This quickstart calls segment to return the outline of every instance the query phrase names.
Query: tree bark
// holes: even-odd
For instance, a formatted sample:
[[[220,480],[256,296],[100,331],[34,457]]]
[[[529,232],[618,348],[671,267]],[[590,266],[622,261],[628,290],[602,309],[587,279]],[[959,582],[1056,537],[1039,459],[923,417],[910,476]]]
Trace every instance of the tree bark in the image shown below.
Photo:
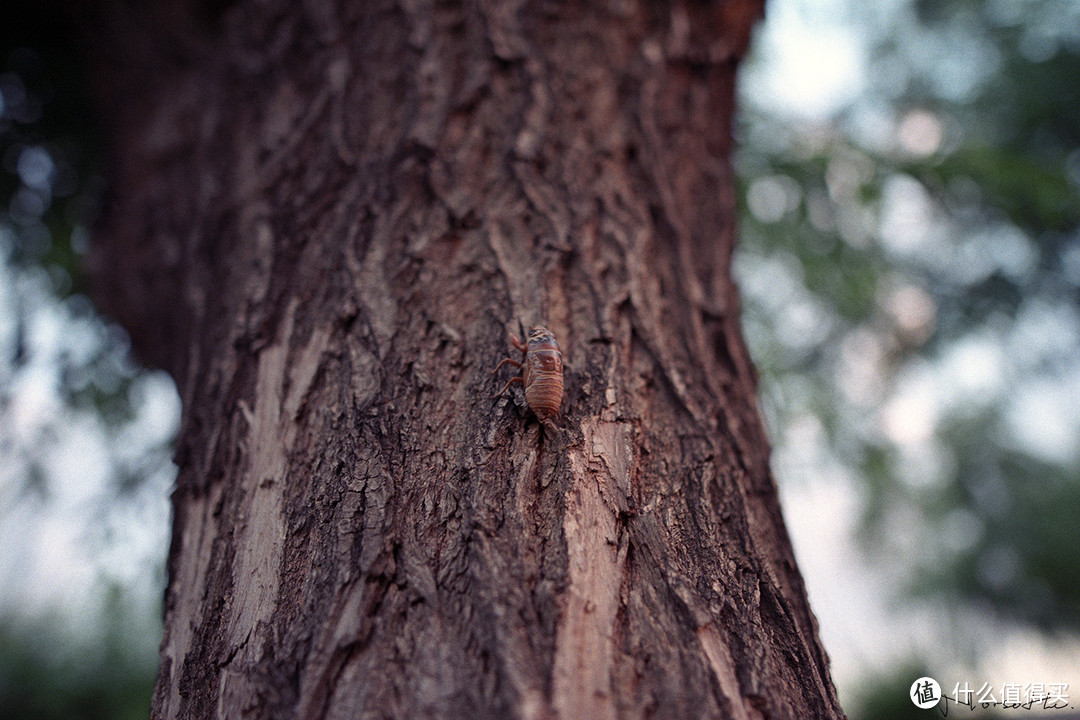
[[[736,69],[761,0],[660,2],[291,2],[267,0],[230,5],[167,3],[91,10],[97,89],[113,144],[113,197],[93,257],[101,302],[130,328],[137,351],[175,374],[184,402],[160,676],[153,703],[154,718],[842,718],[778,506],[730,269],[736,209],[729,159]],[[564,350],[566,395],[555,430],[536,423],[517,388],[495,401],[506,375],[492,375],[520,321],[553,329]]]

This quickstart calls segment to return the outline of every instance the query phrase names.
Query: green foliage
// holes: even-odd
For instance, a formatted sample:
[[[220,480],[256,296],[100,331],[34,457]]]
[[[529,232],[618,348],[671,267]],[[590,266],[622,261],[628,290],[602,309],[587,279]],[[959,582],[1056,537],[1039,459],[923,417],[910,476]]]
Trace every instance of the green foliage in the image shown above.
[[[1080,507],[1080,485],[1075,480],[1080,470],[1041,463],[1016,452],[1002,452],[988,459],[977,452],[961,453],[963,462],[978,462],[978,467],[959,467],[957,473],[958,481],[947,485],[925,510],[935,539],[955,538],[958,532],[966,536],[944,548],[938,547],[935,554],[943,559],[940,563],[921,567],[916,586],[918,592],[951,595],[956,601],[982,604],[1005,620],[1022,620],[1050,633],[1076,628],[1076,619],[1080,617],[1080,570],[1075,553],[1076,537],[1075,517],[1062,509]]]
[[[56,14],[43,5],[22,2],[0,24],[0,95],[3,99],[0,115],[0,198],[5,199],[2,223],[15,231],[8,236],[15,244],[9,249],[11,262],[25,266],[39,266],[48,269],[55,291],[62,295],[85,291],[85,278],[80,266],[86,227],[94,219],[103,186],[100,175],[102,142],[93,122],[81,60],[67,28]]]
[[[911,172],[946,201],[957,199],[947,197],[949,187],[958,181],[967,180],[973,183],[983,195],[984,211],[993,209],[1001,212],[1015,225],[1038,235],[1065,232],[1075,228],[1080,219],[1080,201],[1075,186],[1067,176],[1063,158],[1047,160],[1033,156],[1031,148],[1007,147],[975,143],[963,147],[936,165],[911,165]]]
[[[927,718],[935,716],[929,712],[916,710],[909,694],[912,682],[918,678],[928,676],[927,668],[917,663],[910,662],[901,666],[894,671],[874,679],[858,689],[847,710],[851,720],[905,720],[925,714]]]
[[[153,658],[134,649],[147,644],[131,638],[133,632],[151,633],[156,637],[161,629],[153,626],[141,627],[132,623],[133,609],[121,602],[119,593],[112,593],[114,598],[103,619],[106,625],[104,634],[82,642],[73,642],[70,630],[59,630],[62,623],[59,618],[28,623],[10,618],[0,621],[0,716],[25,720],[142,720],[149,716],[150,700],[156,674]]]
[[[1053,632],[1080,630],[1080,547],[1070,509],[1080,506],[1079,417],[1061,397],[1080,390],[1080,94],[1080,5],[1040,0],[989,3],[958,0],[856,7],[856,22],[869,40],[868,91],[829,121],[788,125],[745,101],[739,157],[743,242],[738,260],[747,334],[761,375],[764,406],[779,450],[801,443],[795,430],[811,417],[825,432],[827,458],[858,476],[863,507],[862,537],[868,551],[908,573],[910,595],[945,600],[958,612],[974,611]],[[869,712],[862,717],[900,716]]]

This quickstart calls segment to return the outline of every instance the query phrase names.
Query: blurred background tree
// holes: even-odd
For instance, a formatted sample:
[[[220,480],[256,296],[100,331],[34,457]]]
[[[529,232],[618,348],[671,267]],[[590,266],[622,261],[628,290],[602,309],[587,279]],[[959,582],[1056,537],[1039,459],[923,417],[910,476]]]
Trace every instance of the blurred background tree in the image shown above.
[[[742,130],[738,162],[745,199],[739,267],[746,329],[760,373],[763,399],[775,443],[774,462],[800,561],[837,672],[842,704],[853,718],[908,717],[907,690],[919,672],[937,677],[949,693],[954,682],[1079,682],[1075,637],[1080,621],[1080,547],[1075,530],[1075,508],[1080,507],[1080,26],[1080,3],[1063,0],[900,0],[872,3],[773,1],[753,61],[744,69]],[[823,549],[821,531],[833,522],[852,528],[858,544]],[[1003,662],[1003,651],[1034,647],[1046,652],[1039,668]],[[851,597],[865,580],[879,587],[865,591],[886,601],[870,613]]]
[[[756,356],[785,508],[845,707],[852,718],[907,717],[907,688],[918,675],[932,674],[950,691],[953,682],[1072,682],[1079,689],[1080,549],[1073,526],[1080,490],[1080,7],[1076,0],[893,0],[870,4],[830,0],[771,0],[754,56],[745,64],[738,163],[743,190],[742,246],[738,258],[746,333]],[[79,61],[57,20],[38,11],[0,25],[0,716],[27,718],[145,718],[156,665],[172,465],[169,460],[180,407],[171,379],[131,361],[123,331],[96,314],[85,297],[78,266],[103,188],[101,150],[93,131]],[[1031,670],[1023,675],[1001,659],[1006,650]]]
[[[5,9],[0,25],[0,718],[146,718],[156,670],[165,546],[168,538],[168,490],[175,472],[169,458],[179,416],[179,402],[171,378],[139,367],[129,356],[125,332],[96,313],[85,295],[79,265],[103,190],[101,147],[95,134],[79,59],[58,16],[43,4]]]

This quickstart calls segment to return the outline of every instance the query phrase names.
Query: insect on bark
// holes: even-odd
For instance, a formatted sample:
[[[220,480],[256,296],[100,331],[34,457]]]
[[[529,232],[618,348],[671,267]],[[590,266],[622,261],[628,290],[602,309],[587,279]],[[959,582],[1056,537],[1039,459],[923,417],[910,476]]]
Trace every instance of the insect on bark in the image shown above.
[[[503,359],[495,369],[493,375],[505,364],[509,364],[522,370],[522,375],[511,378],[495,397],[499,397],[515,382],[523,383],[527,404],[541,422],[546,424],[548,420],[558,415],[563,393],[563,368],[562,355],[553,333],[545,327],[531,327],[526,343],[521,342],[515,335],[510,337],[515,348],[523,353],[523,361],[519,362],[509,358]]]

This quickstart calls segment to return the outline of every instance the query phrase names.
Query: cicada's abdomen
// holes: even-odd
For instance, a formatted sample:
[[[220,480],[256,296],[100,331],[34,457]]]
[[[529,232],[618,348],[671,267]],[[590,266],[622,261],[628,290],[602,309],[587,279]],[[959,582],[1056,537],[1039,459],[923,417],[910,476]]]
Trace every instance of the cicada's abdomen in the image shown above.
[[[558,415],[561,404],[564,386],[562,354],[552,332],[542,327],[534,327],[530,331],[526,347],[523,375],[526,401],[541,423]]]

